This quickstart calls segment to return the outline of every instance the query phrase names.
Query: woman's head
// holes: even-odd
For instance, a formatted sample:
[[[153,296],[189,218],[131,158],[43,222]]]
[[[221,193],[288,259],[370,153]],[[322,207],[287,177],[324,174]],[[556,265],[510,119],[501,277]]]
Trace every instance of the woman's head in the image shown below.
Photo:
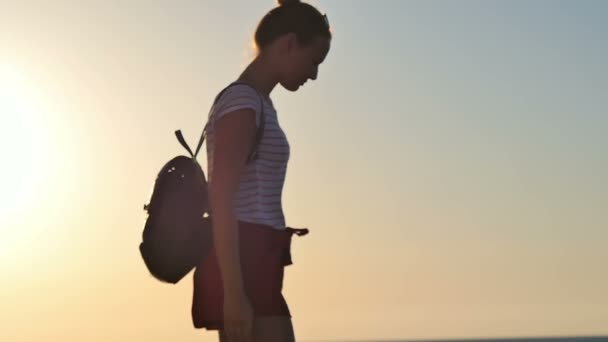
[[[315,7],[297,0],[278,0],[279,6],[268,12],[259,23],[254,36],[255,45],[259,54],[272,51],[273,58],[278,74],[280,83],[287,89],[293,91],[309,79],[316,79],[318,71],[318,65],[322,63],[328,53],[332,36],[326,16],[320,13]]]

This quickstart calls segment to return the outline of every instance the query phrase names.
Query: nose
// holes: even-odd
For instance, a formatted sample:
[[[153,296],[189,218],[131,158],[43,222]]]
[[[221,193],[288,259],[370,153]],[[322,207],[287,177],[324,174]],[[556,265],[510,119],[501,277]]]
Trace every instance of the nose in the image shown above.
[[[318,67],[315,67],[315,68],[310,78],[312,80],[316,80],[318,73]]]

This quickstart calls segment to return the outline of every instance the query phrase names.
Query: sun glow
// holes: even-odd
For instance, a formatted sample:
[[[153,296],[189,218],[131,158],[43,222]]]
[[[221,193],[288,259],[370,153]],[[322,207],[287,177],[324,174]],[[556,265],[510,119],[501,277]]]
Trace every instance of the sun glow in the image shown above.
[[[45,185],[48,181],[45,171],[46,160],[50,146],[47,132],[51,128],[46,125],[51,114],[44,111],[44,103],[42,95],[34,82],[27,78],[27,74],[12,65],[0,65],[0,155],[2,159],[0,170],[0,179],[2,190],[0,197],[0,254],[12,255],[25,250],[20,247],[26,246],[33,233],[31,218],[36,204],[36,198],[45,191]]]

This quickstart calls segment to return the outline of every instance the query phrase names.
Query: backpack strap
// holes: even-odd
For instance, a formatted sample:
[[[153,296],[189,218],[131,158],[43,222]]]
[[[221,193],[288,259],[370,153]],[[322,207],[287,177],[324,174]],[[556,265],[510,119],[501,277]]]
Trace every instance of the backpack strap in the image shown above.
[[[265,125],[265,116],[263,110],[263,99],[260,93],[248,83],[236,81],[232,83],[226,87],[218,94],[214,100],[213,104],[216,104],[217,102],[229,87],[236,85],[246,85],[254,89],[260,98],[261,107],[260,112],[261,117],[260,120],[260,126],[257,131],[254,144],[247,160],[247,164],[254,160],[258,158],[257,148],[262,139],[264,131]],[[194,155],[190,149],[185,142],[182,135],[180,140],[181,133],[179,130],[175,132],[178,139],[182,145],[187,149],[194,160],[196,160],[196,157],[200,150],[205,139],[207,130],[210,123],[209,120],[204,128],[198,143]]]
[[[181,145],[187,150],[192,158],[195,159],[195,155],[192,152],[190,148],[186,142],[182,134],[181,130],[176,130],[175,133],[176,136]]]

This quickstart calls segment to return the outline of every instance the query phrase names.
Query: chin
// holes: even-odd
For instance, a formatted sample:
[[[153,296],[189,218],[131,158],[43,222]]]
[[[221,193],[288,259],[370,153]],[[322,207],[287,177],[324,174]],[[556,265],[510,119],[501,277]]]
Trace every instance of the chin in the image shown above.
[[[287,90],[293,92],[297,91],[301,86],[300,84],[296,83],[291,84],[281,83],[282,86]]]

